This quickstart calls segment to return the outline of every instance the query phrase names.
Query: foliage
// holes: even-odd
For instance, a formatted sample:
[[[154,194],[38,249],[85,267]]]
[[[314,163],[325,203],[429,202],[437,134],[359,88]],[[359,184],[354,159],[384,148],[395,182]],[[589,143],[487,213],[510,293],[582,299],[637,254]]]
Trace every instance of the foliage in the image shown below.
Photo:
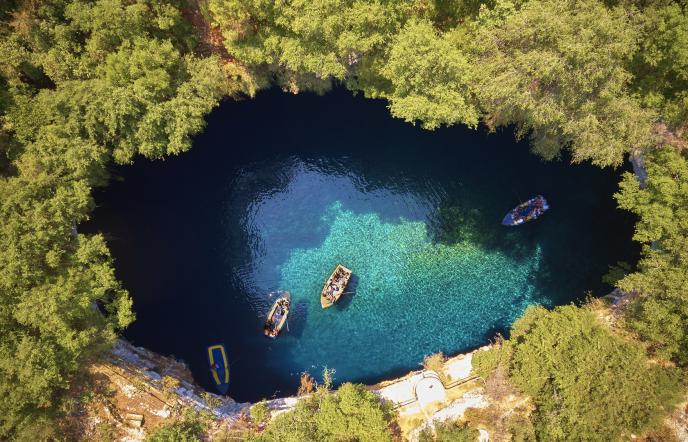
[[[618,261],[615,265],[610,265],[608,271],[602,278],[602,282],[609,285],[614,285],[628,274],[630,273],[631,269],[630,264],[624,261]]]
[[[12,0],[0,3],[0,335],[0,439],[51,436],[50,417],[58,412],[60,397],[82,367],[115,341],[118,331],[133,321],[130,298],[115,277],[112,260],[103,237],[75,232],[93,208],[92,187],[106,185],[110,162],[130,163],[139,155],[156,159],[186,151],[204,125],[204,116],[225,96],[242,92],[251,95],[269,79],[290,91],[307,89],[324,92],[334,79],[370,97],[387,99],[392,115],[429,129],[461,123],[475,128],[481,119],[491,128],[515,124],[518,137],[530,136],[534,151],[550,160],[568,148],[574,162],[589,160],[600,166],[619,165],[625,153],[652,146],[651,129],[659,117],[679,139],[688,117],[688,21],[684,4],[666,1],[620,2],[549,0],[490,1],[458,0],[293,0],[207,0],[207,11],[222,31],[230,58],[202,57],[194,53],[195,38],[182,13],[182,0]],[[671,371],[648,365],[641,348],[609,333],[588,310],[564,307],[551,312],[531,308],[514,327],[511,339],[474,356],[474,371],[495,386],[507,377],[537,402],[536,432],[546,438],[610,439],[651,426],[663,408],[672,403],[676,383]],[[639,215],[635,238],[646,246],[636,272],[622,266],[612,268],[607,281],[640,295],[626,314],[626,322],[647,343],[654,356],[688,365],[688,298],[684,287],[688,277],[688,164],[682,152],[663,147],[647,153],[648,185],[642,189],[630,173],[622,180],[618,205]],[[348,384],[329,394],[333,374],[327,371],[324,384],[293,411],[277,418],[257,440],[389,440],[392,413],[368,391]],[[193,438],[196,423],[182,421],[159,434]],[[465,229],[453,225],[444,240],[464,240]],[[479,224],[479,213],[460,218],[461,226]],[[530,439],[530,428],[520,432],[509,430],[514,438]],[[307,382],[303,391],[313,392],[316,384]]]
[[[181,418],[170,423],[167,423],[157,428],[146,438],[146,442],[200,442],[204,440],[205,430],[207,426],[207,421],[202,418],[199,414],[193,411],[187,411]]]
[[[208,5],[215,20],[222,30],[227,50],[243,62],[250,65],[266,64],[283,67],[291,71],[313,73],[319,78],[331,77],[344,79],[361,57],[375,52],[400,28],[403,18],[408,14],[411,0],[398,1],[378,0],[370,2],[347,0],[297,0],[289,2],[274,2],[262,0],[209,0]]]
[[[435,371],[439,373],[443,371],[444,364],[446,360],[445,355],[441,352],[437,352],[439,353],[434,353],[430,355],[425,356],[423,362],[423,366],[426,370],[430,370]]]
[[[531,411],[529,405],[523,404],[524,398],[519,396],[518,392],[509,380],[509,373],[512,351],[511,342],[499,336],[496,341],[489,350],[474,352],[472,362],[472,374],[480,376],[483,380],[485,394],[489,400],[488,406],[483,408],[474,408],[466,410],[465,417],[470,426],[477,428],[486,428],[493,440],[511,440],[521,442],[535,440],[535,431],[530,418]],[[514,406],[514,402],[524,405]]]
[[[467,425],[456,422],[451,422],[446,421],[435,424],[435,436],[433,437],[432,431],[428,428],[424,429],[419,435],[418,442],[474,442],[477,440],[479,433],[476,429],[471,428]]]
[[[100,442],[115,442],[117,439],[117,428],[112,423],[106,422],[100,422],[96,427],[94,431],[96,439]]]
[[[369,441],[392,441],[392,434],[389,427],[394,417],[390,407],[382,403],[376,395],[363,386],[346,383],[333,393],[321,386],[314,395],[298,402],[294,410],[281,414],[271,421],[262,433],[250,435],[249,440],[260,441],[303,442],[356,440],[362,442]]]
[[[646,104],[661,111],[663,117],[674,126],[682,127],[688,120],[688,18],[684,7],[675,2],[652,2],[640,17],[645,37],[640,41],[641,49],[635,56],[632,67],[636,75],[634,84]]]
[[[176,1],[52,0],[48,2],[17,1],[1,12],[7,20],[0,24],[0,94],[2,130],[0,136],[0,258],[1,273],[0,346],[0,438],[29,434],[36,425],[59,412],[60,393],[66,390],[82,367],[113,343],[119,331],[133,320],[131,301],[115,277],[111,257],[103,236],[77,234],[76,226],[87,219],[94,205],[90,189],[106,184],[110,159],[129,163],[137,153],[153,158],[188,150],[191,136],[203,128],[205,114],[233,88],[217,58],[198,58],[191,53],[193,39]]]
[[[53,142],[47,137],[54,137],[67,143],[68,135],[76,136],[85,143],[108,149],[118,162],[129,162],[139,153],[151,158],[158,158],[168,154],[177,154],[190,148],[190,135],[200,131],[204,125],[203,116],[212,109],[222,95],[226,92],[224,74],[216,59],[210,58],[200,60],[183,56],[168,42],[140,38],[126,43],[105,59],[105,64],[97,69],[98,79],[64,82],[55,89],[43,89],[35,97],[22,97],[8,115],[8,120],[16,132],[17,139],[27,144]]]
[[[473,71],[467,57],[458,47],[454,33],[438,34],[431,22],[411,20],[407,23],[391,42],[387,62],[381,70],[382,76],[388,80],[392,86],[391,92],[385,95],[389,102],[392,115],[410,122],[420,121],[423,128],[434,129],[442,125],[449,125],[460,123],[473,127],[477,127],[479,116],[472,89],[473,81]]]
[[[486,351],[478,351],[473,354],[472,361],[472,370],[471,374],[479,376],[484,379],[487,379],[493,371],[499,367],[508,368],[512,353],[512,347],[510,341],[498,336],[492,347]]]
[[[519,136],[530,136],[535,151],[547,159],[559,157],[563,148],[569,147],[575,162],[589,160],[601,166],[618,165],[627,151],[649,145],[655,110],[662,110],[651,100],[639,100],[630,93],[634,73],[639,72],[638,49],[662,53],[642,63],[652,64],[657,57],[667,57],[679,47],[646,39],[638,46],[640,21],[634,9],[626,4],[611,6],[599,0],[535,0],[514,2],[502,1],[479,3],[467,1],[376,1],[328,0],[284,2],[209,0],[209,11],[222,31],[228,52],[255,69],[262,65],[275,75],[279,84],[303,83],[306,78],[342,80],[352,90],[364,92],[368,97],[387,98],[392,115],[430,129],[461,123],[475,128],[482,116],[490,127],[516,124]],[[655,21],[648,17],[643,28],[650,32]],[[677,35],[668,30],[663,42]],[[310,81],[312,86],[321,91],[323,87]],[[290,90],[299,90],[300,86],[285,86]]]
[[[522,409],[516,409],[508,418],[505,423],[510,434],[512,442],[529,442],[536,441],[535,429],[531,420],[524,414]]]
[[[501,0],[493,10],[483,10],[476,38],[476,76],[478,84],[474,87],[481,105],[487,112],[486,122],[491,126],[515,124],[521,137],[529,133],[533,150],[547,159],[559,157],[562,147],[569,146],[574,161],[590,160],[600,166],[619,165],[628,149],[642,147],[649,143],[652,113],[645,110],[626,92],[632,76],[625,68],[635,51],[636,32],[627,12],[620,6],[610,8],[596,0],[530,0],[517,10],[512,3]]]
[[[303,372],[300,377],[300,384],[297,393],[298,396],[302,396],[307,395],[312,393],[316,390],[317,384],[315,380],[308,372]]]
[[[251,420],[257,424],[262,424],[268,422],[270,418],[270,412],[266,401],[264,400],[251,406],[250,411]]]
[[[622,290],[639,292],[640,296],[627,312],[628,324],[651,344],[651,348],[657,356],[671,359],[682,365],[688,364],[688,294],[685,289],[688,278],[688,199],[688,161],[685,156],[671,148],[661,148],[648,153],[645,162],[648,175],[645,189],[641,187],[634,175],[627,173],[620,184],[620,192],[615,195],[620,207],[631,211],[639,216],[634,239],[644,244],[643,256],[638,265],[639,271],[627,276],[617,283]]]
[[[538,436],[551,440],[615,440],[624,435],[644,430],[657,424],[664,413],[680,399],[678,372],[648,363],[642,346],[624,341],[599,322],[595,314],[586,309],[563,305],[550,312],[541,307],[532,307],[513,325],[510,340],[512,348],[510,363],[510,378],[515,386],[532,397],[537,407],[535,415],[535,428]]]
[[[425,356],[423,362],[423,366],[426,370],[430,370],[435,372],[438,374],[439,378],[445,385],[449,383],[450,380],[446,374],[444,370],[444,365],[446,358],[442,352],[438,352],[430,355]]]

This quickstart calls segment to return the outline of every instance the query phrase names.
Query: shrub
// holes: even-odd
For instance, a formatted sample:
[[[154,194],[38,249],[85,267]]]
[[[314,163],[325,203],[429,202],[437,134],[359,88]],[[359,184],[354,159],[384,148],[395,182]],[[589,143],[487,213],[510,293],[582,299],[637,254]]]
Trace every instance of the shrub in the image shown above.
[[[477,440],[479,433],[476,429],[471,428],[466,424],[461,424],[457,422],[445,422],[447,421],[435,424],[435,437],[429,428],[424,429],[419,435],[418,442],[474,442]]]
[[[433,371],[437,373],[441,381],[445,384],[449,384],[449,379],[444,372],[444,364],[446,359],[442,352],[438,352],[425,357],[423,363],[423,367],[427,370]]]
[[[264,399],[250,407],[250,415],[253,422],[257,424],[262,424],[268,422],[271,416],[267,403]]]
[[[146,438],[146,442],[202,442],[205,432],[206,423],[198,413],[190,411],[183,415],[180,419],[157,428]]]
[[[504,367],[508,372],[508,367],[511,355],[511,349],[510,342],[498,335],[498,336],[492,348],[486,351],[478,351],[473,354],[472,361],[472,374],[479,376],[486,380],[493,370],[500,366]]]

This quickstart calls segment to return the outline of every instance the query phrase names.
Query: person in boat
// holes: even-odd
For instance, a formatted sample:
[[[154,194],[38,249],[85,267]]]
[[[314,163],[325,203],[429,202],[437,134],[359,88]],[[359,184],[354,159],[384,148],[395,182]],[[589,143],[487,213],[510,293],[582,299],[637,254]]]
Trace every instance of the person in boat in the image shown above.
[[[540,214],[542,210],[542,203],[541,199],[537,198],[534,203],[534,212],[538,214]]]

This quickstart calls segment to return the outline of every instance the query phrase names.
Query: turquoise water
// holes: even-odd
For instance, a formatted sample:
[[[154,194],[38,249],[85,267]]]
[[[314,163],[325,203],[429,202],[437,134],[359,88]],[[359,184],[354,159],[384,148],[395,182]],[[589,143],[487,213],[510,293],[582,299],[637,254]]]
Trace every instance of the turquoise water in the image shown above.
[[[638,253],[630,241],[634,220],[616,209],[611,194],[616,190],[619,172],[558,162],[544,163],[528,152],[527,144],[514,142],[511,132],[492,134],[458,128],[427,132],[390,118],[383,103],[352,97],[343,90],[320,97],[269,92],[244,103],[226,103],[209,117],[207,131],[195,140],[192,152],[160,162],[138,161],[134,166],[114,168],[114,183],[95,197],[99,207],[85,230],[105,232],[115,258],[118,276],[133,297],[137,320],[124,334],[135,343],[188,362],[198,383],[213,389],[204,351],[207,345],[223,341],[230,356],[230,396],[243,401],[293,393],[304,370],[317,376],[325,366],[336,370],[335,381],[375,382],[417,368],[424,356],[439,351],[450,354],[478,347],[508,328],[529,304],[558,305],[583,299],[588,291],[598,296],[610,289],[600,282],[609,265],[619,260],[633,261]],[[291,291],[293,304],[287,330],[276,341],[262,337],[261,325],[278,289]],[[522,200],[536,194],[544,194],[553,208],[538,220],[515,228],[500,226],[503,215]],[[353,270],[354,275],[341,303],[325,311],[319,305],[321,287],[338,262]]]
[[[520,258],[511,258],[498,251],[486,251],[469,242],[453,245],[433,244],[430,240],[426,223],[402,219],[384,223],[376,213],[357,214],[346,209],[338,202],[331,206],[321,218],[323,227],[330,230],[321,246],[294,250],[280,270],[281,275],[280,286],[290,291],[308,322],[291,347],[291,359],[301,366],[325,364],[335,368],[341,377],[374,376],[379,366],[361,366],[359,360],[350,355],[364,354],[372,360],[383,360],[392,367],[405,365],[410,360],[420,361],[429,350],[452,351],[459,342],[462,347],[481,345],[496,325],[509,324],[531,303],[546,300],[539,297],[532,278],[540,270],[541,250],[537,245]],[[332,262],[346,263],[355,274],[357,283],[340,308],[323,311],[313,294],[318,293],[332,269]]]

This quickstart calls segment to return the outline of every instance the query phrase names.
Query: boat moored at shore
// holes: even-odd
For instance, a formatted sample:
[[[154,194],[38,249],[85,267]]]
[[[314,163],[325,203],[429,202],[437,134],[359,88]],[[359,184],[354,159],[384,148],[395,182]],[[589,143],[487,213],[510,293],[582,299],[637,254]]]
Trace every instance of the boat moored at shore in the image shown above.
[[[222,344],[214,344],[216,345],[209,346],[207,350],[211,374],[217,389],[221,394],[227,394],[229,387],[229,368],[227,356],[224,345]]]

